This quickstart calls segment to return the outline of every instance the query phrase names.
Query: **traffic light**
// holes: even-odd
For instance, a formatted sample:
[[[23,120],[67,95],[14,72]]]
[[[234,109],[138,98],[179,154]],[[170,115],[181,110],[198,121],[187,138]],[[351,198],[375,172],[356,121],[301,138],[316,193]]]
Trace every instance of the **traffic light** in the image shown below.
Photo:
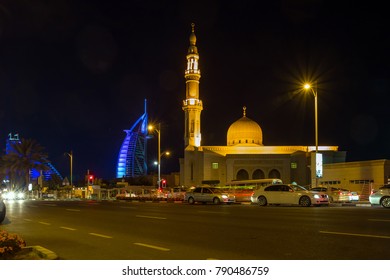
[[[94,176],[92,175],[87,175],[87,185],[93,185]]]
[[[161,183],[161,187],[164,188],[166,187],[166,180],[164,179],[162,179]]]

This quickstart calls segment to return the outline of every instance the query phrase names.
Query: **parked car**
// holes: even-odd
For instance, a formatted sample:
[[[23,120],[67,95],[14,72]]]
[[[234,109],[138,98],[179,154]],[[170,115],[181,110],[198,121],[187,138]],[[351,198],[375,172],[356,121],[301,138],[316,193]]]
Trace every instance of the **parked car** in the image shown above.
[[[0,224],[2,223],[5,218],[6,212],[6,207],[4,202],[2,198],[0,198]]]
[[[328,195],[323,192],[314,191],[310,191],[301,186],[294,184],[279,184],[275,185],[271,185],[255,190],[251,198],[252,203],[256,203],[261,206],[265,206],[268,204],[283,204],[298,205],[306,207],[313,205],[329,205]]]
[[[372,193],[369,197],[369,202],[370,200],[371,205],[380,205],[385,208],[390,208],[390,184],[388,184],[381,187],[376,191]]]
[[[321,186],[323,187],[314,187],[309,190],[315,191],[324,192],[328,195],[330,203],[331,202],[345,202],[358,201],[359,197],[357,193],[346,189],[333,187],[325,187]]]
[[[211,187],[199,186],[201,187],[196,187],[187,191],[184,198],[184,201],[188,202],[189,204],[193,204],[197,202],[218,204],[223,203],[225,203],[230,204],[235,202],[235,197],[233,194],[227,193],[220,189],[219,188]]]

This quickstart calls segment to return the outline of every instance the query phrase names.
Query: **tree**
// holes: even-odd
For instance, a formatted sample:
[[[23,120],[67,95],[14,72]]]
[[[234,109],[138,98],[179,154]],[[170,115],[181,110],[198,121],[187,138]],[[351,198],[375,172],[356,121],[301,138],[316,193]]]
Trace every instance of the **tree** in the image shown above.
[[[11,186],[18,184],[25,187],[30,183],[30,171],[33,169],[47,171],[51,168],[46,164],[49,163],[48,156],[45,151],[45,148],[32,139],[22,139],[17,142],[11,143],[11,150],[9,153],[2,156],[0,164],[0,168],[2,172],[6,174],[10,180]]]

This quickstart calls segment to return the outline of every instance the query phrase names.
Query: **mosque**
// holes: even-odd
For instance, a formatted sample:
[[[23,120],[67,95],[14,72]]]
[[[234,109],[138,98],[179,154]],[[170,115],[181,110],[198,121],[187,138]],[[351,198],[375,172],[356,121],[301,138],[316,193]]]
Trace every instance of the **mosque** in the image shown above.
[[[228,127],[226,146],[201,146],[201,113],[203,109],[203,104],[200,98],[199,86],[201,75],[199,60],[200,57],[196,43],[197,39],[195,34],[194,23],[189,38],[189,48],[186,56],[187,62],[187,67],[184,73],[185,83],[185,98],[182,105],[184,113],[184,158],[180,158],[180,185],[191,186],[209,183],[224,185],[234,180],[273,178],[278,178],[287,183],[296,182],[302,185],[314,185],[317,179],[320,184],[350,185],[357,182],[354,186],[357,190],[361,191],[362,184],[375,182],[380,184],[385,182],[390,172],[388,160],[365,162],[346,163],[346,151],[339,151],[338,146],[318,146],[318,153],[322,155],[323,171],[323,177],[316,175],[315,147],[306,145],[298,146],[269,146],[263,144],[263,131],[257,122],[249,118],[249,108],[243,107],[242,116]],[[374,172],[373,166],[379,168],[379,172]]]

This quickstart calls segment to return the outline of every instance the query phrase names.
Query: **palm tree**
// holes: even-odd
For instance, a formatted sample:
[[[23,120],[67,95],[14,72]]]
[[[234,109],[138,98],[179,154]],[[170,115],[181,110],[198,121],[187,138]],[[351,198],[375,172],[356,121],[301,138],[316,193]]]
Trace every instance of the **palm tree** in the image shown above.
[[[47,157],[49,156],[45,152],[45,148],[32,139],[22,139],[19,141],[11,144],[11,151],[7,154],[3,155],[0,162],[0,168],[9,178],[12,186],[16,183],[20,183],[20,186],[27,186],[30,182],[30,171],[33,169],[39,170],[46,171],[50,169],[47,165],[48,161]]]

